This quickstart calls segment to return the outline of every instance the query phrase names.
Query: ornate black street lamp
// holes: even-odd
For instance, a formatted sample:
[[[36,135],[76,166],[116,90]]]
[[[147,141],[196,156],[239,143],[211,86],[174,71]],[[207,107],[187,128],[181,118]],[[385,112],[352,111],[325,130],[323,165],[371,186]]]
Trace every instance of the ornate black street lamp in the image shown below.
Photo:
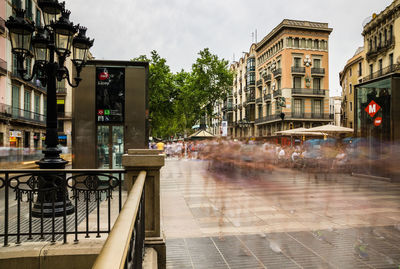
[[[45,25],[44,27],[35,27],[34,23],[29,21],[25,17],[25,11],[17,8],[15,17],[10,17],[6,24],[9,31],[13,53],[17,58],[17,71],[23,80],[30,81],[35,77],[47,88],[47,104],[45,149],[43,151],[44,157],[37,163],[41,169],[64,169],[68,162],[60,157],[61,151],[58,147],[56,94],[56,80],[66,79],[70,87],[77,87],[81,80],[80,73],[87,59],[88,50],[92,46],[94,41],[85,36],[86,28],[75,25],[69,21],[70,11],[65,10],[65,3],[60,3],[56,0],[39,0],[38,4],[42,11]],[[66,183],[60,181],[61,175],[54,176],[43,176],[44,180],[36,183],[43,189],[50,189],[58,186],[55,200],[54,194],[43,191],[39,192],[37,200],[32,211],[32,215],[38,217],[42,216],[49,217],[53,216],[53,205],[55,201],[55,215],[60,216],[64,214],[63,201],[65,194],[67,198],[66,208],[67,214],[73,213],[74,209],[66,194],[66,189],[59,186]],[[72,83],[70,72],[64,65],[66,58],[71,55],[71,46],[73,50],[72,61],[76,69],[76,76]],[[35,60],[31,76],[27,78],[27,71],[23,64],[28,57]]]

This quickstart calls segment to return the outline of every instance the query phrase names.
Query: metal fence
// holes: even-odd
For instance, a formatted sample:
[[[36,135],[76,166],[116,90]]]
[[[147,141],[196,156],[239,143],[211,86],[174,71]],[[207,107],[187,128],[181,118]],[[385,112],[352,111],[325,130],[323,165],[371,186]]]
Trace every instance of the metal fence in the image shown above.
[[[54,169],[48,170],[26,169],[24,170],[0,170],[0,206],[4,223],[0,223],[0,240],[3,239],[4,246],[8,246],[11,241],[19,245],[22,241],[49,241],[54,242],[62,239],[66,244],[68,235],[73,235],[74,241],[78,243],[78,235],[84,235],[88,237],[93,234],[100,238],[103,233],[109,233],[111,229],[111,209],[122,210],[122,177],[126,170],[121,169],[107,169],[103,170],[97,169]],[[100,203],[106,203],[107,214],[101,214]],[[90,224],[89,215],[96,215],[96,225]],[[114,195],[118,196],[117,202],[111,203]],[[101,221],[100,216],[107,216],[106,220]],[[86,225],[77,226],[84,221]]]

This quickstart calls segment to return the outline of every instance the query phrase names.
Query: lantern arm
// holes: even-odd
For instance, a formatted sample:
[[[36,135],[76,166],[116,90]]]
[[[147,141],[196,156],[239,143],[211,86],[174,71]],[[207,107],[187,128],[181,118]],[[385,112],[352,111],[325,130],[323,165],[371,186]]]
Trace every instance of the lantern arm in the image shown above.
[[[21,79],[27,82],[32,81],[35,76],[42,67],[42,64],[35,62],[33,67],[32,70],[31,75],[28,77],[26,77],[27,70],[23,68],[21,68],[22,64],[22,63],[21,59],[18,59],[18,66],[17,71],[20,76]]]
[[[79,77],[79,73],[78,72],[78,77],[74,78],[75,82],[75,84],[72,83],[71,80],[70,76],[69,71],[66,67],[62,67],[64,75],[63,78],[66,78],[68,84],[73,88],[79,87],[78,86],[79,84],[82,79]]]

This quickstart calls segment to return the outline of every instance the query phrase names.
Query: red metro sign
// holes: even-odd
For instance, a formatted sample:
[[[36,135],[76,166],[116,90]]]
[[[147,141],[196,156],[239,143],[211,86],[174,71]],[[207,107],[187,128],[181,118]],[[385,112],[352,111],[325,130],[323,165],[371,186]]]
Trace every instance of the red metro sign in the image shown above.
[[[374,121],[374,125],[376,126],[380,126],[382,122],[382,118],[380,117],[376,117]]]
[[[99,74],[99,80],[103,81],[108,79],[109,78],[109,74],[107,72],[103,72]]]
[[[378,112],[381,107],[380,107],[373,99],[365,109],[365,110],[371,117],[375,117],[373,116]]]

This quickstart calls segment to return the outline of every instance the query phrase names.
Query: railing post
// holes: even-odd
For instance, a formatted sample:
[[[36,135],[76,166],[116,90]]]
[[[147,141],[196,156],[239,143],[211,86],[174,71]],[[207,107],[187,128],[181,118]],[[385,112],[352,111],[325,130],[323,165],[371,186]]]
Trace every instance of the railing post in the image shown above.
[[[160,222],[161,218],[160,213],[160,169],[164,166],[165,160],[165,155],[160,153],[158,150],[142,149],[128,149],[128,154],[124,154],[122,158],[122,163],[127,172],[125,179],[125,186],[128,191],[133,187],[134,182],[140,171],[145,170],[147,173],[144,190],[145,192],[145,246],[154,248],[157,252],[158,264],[158,268],[166,268],[166,250],[165,239],[161,229]]]

